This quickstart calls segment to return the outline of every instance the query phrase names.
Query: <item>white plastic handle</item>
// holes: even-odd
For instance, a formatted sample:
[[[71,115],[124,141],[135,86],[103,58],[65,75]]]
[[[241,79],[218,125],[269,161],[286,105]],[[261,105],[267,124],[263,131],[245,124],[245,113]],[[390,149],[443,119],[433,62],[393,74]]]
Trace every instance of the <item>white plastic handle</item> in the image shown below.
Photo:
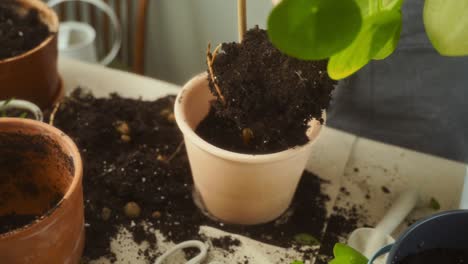
[[[178,251],[187,248],[196,248],[200,250],[200,253],[196,256],[187,262],[185,263],[188,264],[199,264],[206,259],[208,250],[208,246],[202,242],[200,241],[194,240],[190,240],[192,241],[186,241],[179,244],[175,246],[166,252],[156,260],[155,264],[162,264],[171,256]]]
[[[387,234],[391,234],[401,223],[414,208],[419,200],[419,192],[415,189],[408,189],[399,195],[399,197],[394,201],[392,206],[387,212],[381,221],[376,227],[380,232]]]
[[[43,121],[43,114],[41,110],[38,106],[31,102],[23,100],[12,99],[6,104],[4,104],[8,101],[0,101],[0,110],[17,109],[19,109],[27,111],[32,113],[37,121]]]
[[[364,255],[369,257],[373,255],[380,245],[382,245],[384,238],[389,235],[400,225],[410,212],[414,209],[420,198],[419,192],[415,189],[408,189],[400,194],[398,198],[394,201],[391,207],[376,227],[375,230],[370,237],[366,247],[364,251]]]
[[[95,6],[105,13],[110,18],[114,32],[115,39],[112,47],[110,51],[99,63],[103,65],[108,65],[114,60],[118,53],[120,49],[122,40],[122,33],[119,21],[113,9],[107,4],[101,0],[51,0],[47,3],[49,7],[54,7],[60,4],[67,2],[82,2],[90,4]]]
[[[460,209],[467,210],[468,210],[468,167],[467,165],[466,170],[464,184],[460,206]]]

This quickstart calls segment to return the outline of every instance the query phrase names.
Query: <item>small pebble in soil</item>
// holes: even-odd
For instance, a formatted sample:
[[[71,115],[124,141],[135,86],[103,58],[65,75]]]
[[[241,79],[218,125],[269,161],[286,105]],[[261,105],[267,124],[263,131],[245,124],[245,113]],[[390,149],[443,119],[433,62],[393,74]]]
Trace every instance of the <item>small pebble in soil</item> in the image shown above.
[[[112,210],[106,207],[104,207],[101,212],[101,216],[102,220],[107,221],[109,220],[111,216]]]
[[[172,110],[168,108],[161,110],[159,114],[160,114],[160,116],[167,119],[167,118],[172,112]]]
[[[157,211],[155,211],[151,214],[152,218],[153,218],[157,219],[161,217],[161,212]]]
[[[125,205],[124,210],[124,212],[127,217],[132,219],[137,218],[139,217],[141,213],[141,209],[139,205],[137,203],[133,202],[129,202]]]
[[[131,137],[127,135],[121,135],[121,139],[122,141],[127,143],[131,141]]]
[[[164,155],[158,154],[156,158],[158,161],[166,162],[168,158]]]
[[[115,123],[115,127],[118,132],[123,135],[129,135],[130,133],[130,128],[127,122],[123,121],[118,121]]]
[[[167,117],[167,121],[170,123],[175,124],[176,121],[174,113],[170,113]]]

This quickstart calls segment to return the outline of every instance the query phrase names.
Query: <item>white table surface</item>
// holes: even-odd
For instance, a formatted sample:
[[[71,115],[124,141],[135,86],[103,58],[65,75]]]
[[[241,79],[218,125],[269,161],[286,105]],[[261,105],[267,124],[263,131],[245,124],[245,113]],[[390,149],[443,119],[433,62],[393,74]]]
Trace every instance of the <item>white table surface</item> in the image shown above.
[[[417,187],[428,202],[432,196],[441,203],[441,210],[456,209],[459,204],[466,167],[466,164],[459,163],[397,147],[370,140],[327,127],[322,132],[312,151],[308,169],[320,176],[331,181],[326,190],[331,199],[328,205],[328,212],[332,213],[333,206],[345,207],[359,204],[367,213],[367,223],[376,224],[397,194],[410,186]],[[67,93],[79,86],[92,90],[95,96],[104,97],[113,91],[125,97],[152,100],[170,94],[176,94],[181,87],[166,82],[76,61],[61,58],[59,65],[59,70],[64,80]],[[221,252],[212,249],[210,257],[224,263],[233,263],[234,260],[249,256],[254,263],[273,263],[281,256],[286,260],[300,259],[300,254],[291,249],[282,249],[254,241],[243,237],[239,237],[243,243],[240,249],[233,255],[225,258]],[[124,245],[114,242],[112,247],[122,263],[146,263],[136,259],[137,249],[124,230],[120,238]],[[415,209],[408,219],[414,220],[435,212],[426,207]],[[202,227],[201,232],[214,237],[222,235],[222,231],[207,227]],[[343,186],[352,193],[348,197],[338,190]],[[172,243],[158,244],[159,250],[171,247]],[[404,223],[394,235],[396,236],[407,227]],[[391,191],[388,195],[382,191],[382,186],[386,186]],[[172,263],[183,263],[182,259],[172,261]],[[368,192],[372,199],[364,198]],[[96,263],[106,263],[105,259]]]

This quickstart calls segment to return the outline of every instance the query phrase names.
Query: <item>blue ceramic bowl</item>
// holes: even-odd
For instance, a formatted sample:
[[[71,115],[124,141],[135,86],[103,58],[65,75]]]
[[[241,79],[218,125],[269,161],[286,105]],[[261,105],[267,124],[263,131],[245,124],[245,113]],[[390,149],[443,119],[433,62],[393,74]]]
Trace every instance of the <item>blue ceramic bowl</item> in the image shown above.
[[[440,213],[420,221],[411,226],[398,240],[395,244],[384,247],[368,262],[372,264],[374,260],[380,256],[389,252],[387,260],[387,264],[397,264],[407,256],[417,254],[427,250],[440,248],[453,249],[464,249],[468,248],[468,210],[458,210]]]

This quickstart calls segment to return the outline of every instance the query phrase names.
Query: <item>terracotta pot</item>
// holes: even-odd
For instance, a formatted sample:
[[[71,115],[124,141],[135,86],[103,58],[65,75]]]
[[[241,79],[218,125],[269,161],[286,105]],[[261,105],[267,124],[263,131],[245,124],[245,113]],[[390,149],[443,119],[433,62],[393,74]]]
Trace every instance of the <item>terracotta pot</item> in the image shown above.
[[[41,217],[26,225],[0,235],[0,263],[17,264],[78,264],[84,247],[84,215],[82,181],[82,162],[77,148],[71,139],[58,129],[43,123],[31,120],[14,118],[0,118],[0,216],[15,214],[20,215],[40,215]]]
[[[313,120],[308,133],[310,140],[308,144],[276,153],[263,155],[251,155],[232,152],[214,146],[200,138],[194,131],[198,125],[208,114],[210,107],[209,102],[214,99],[208,88],[207,74],[202,74],[195,77],[186,84],[178,95],[175,105],[175,115],[177,123],[183,133],[196,189],[206,210],[213,216],[225,222],[239,224],[259,224],[274,220],[286,211],[289,207],[310,154],[314,140],[318,135],[322,126],[319,121]]]
[[[37,9],[43,22],[49,26],[49,31],[53,33],[40,44],[31,50],[15,57],[0,60],[0,101],[11,98],[24,99],[32,102],[43,108],[49,107],[63,96],[63,83],[59,76],[57,66],[58,51],[57,48],[57,36],[59,21],[56,13],[40,0],[16,0],[21,6],[19,12],[23,13],[29,8],[33,8]]]

